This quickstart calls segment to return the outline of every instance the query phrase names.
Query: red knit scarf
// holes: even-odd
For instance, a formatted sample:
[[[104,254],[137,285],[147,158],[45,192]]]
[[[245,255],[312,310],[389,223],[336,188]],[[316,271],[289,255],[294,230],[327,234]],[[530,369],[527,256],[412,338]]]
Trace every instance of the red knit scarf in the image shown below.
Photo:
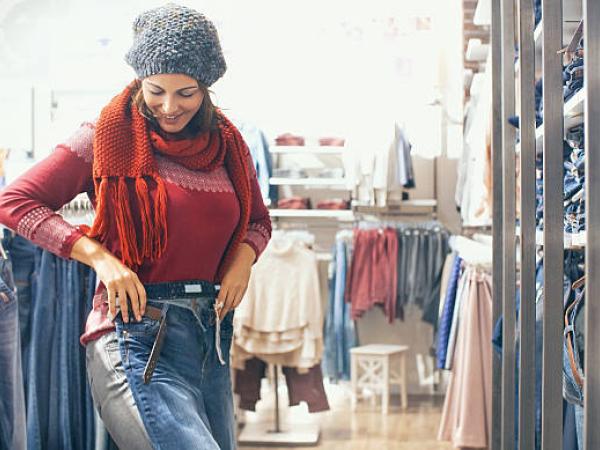
[[[237,195],[240,206],[240,220],[221,261],[217,275],[217,281],[221,280],[238,246],[246,236],[250,213],[250,180],[247,159],[249,153],[238,129],[218,110],[218,131],[202,133],[194,139],[176,140],[167,140],[149,128],[147,119],[142,116],[132,101],[132,94],[140,86],[137,80],[129,85],[102,110],[96,125],[93,146],[94,155],[93,172],[97,204],[95,221],[87,234],[104,242],[112,226],[117,229],[123,263],[132,268],[138,268],[146,260],[155,260],[161,257],[166,248],[168,235],[166,215],[167,197],[164,183],[159,174],[152,152],[153,148],[190,170],[212,171],[224,163]],[[142,232],[137,234],[131,205],[137,201]],[[147,182],[151,178],[157,186],[154,202],[149,194]]]

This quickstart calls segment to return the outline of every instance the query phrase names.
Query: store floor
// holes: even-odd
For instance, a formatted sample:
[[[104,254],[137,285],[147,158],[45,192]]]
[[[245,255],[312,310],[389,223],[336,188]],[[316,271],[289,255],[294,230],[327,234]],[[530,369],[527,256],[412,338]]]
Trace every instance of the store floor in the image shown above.
[[[437,436],[443,402],[443,397],[409,396],[409,406],[407,410],[401,410],[399,396],[392,396],[389,413],[385,416],[381,412],[379,401],[374,407],[369,400],[360,402],[356,412],[350,410],[349,392],[346,388],[328,389],[328,395],[331,405],[331,411],[310,416],[307,415],[305,407],[301,406],[292,409],[282,408],[283,422],[294,423],[305,422],[308,416],[320,426],[321,434],[319,445],[310,448],[325,450],[448,450],[453,448],[450,444],[437,441]],[[273,416],[273,403],[273,398],[269,396],[257,406],[257,413],[248,415],[247,420],[251,422],[255,421],[272,420]],[[252,446],[240,445],[240,448],[259,450],[263,449],[286,448],[283,446]],[[285,391],[279,393],[281,402],[285,401]]]

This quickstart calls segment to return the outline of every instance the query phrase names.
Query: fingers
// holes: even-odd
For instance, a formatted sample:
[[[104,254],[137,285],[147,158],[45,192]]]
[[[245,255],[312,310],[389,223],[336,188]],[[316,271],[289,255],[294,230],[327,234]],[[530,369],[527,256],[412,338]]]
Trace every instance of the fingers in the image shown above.
[[[232,309],[233,309],[237,308],[242,301],[246,292],[246,289],[242,289],[240,293],[236,298],[233,304]]]
[[[109,305],[109,310],[110,316],[114,319],[116,316],[116,293],[115,289],[111,286],[107,286],[108,301]]]
[[[222,287],[221,295],[219,295],[219,301],[223,302],[223,306],[219,313],[219,319],[222,320],[227,314],[229,312],[238,306],[242,299],[245,292],[245,288],[241,286],[226,288],[226,291],[224,292]]]
[[[136,275],[135,284],[138,294],[140,309],[140,314],[143,315],[145,314],[147,299],[146,292],[144,286],[137,277]]]
[[[130,322],[129,321],[129,311],[126,292],[125,288],[121,286],[118,290],[118,299],[121,311],[122,320],[126,323]]]
[[[125,267],[121,267],[117,269],[108,267],[113,271],[109,275],[109,280],[105,282],[108,300],[109,313],[113,321],[120,309],[123,322],[129,322],[130,311],[134,319],[140,322],[145,312],[147,300],[146,292],[136,273]]]
[[[227,300],[228,290],[229,289],[225,286],[221,286],[221,289],[217,298],[215,308],[216,306],[216,312],[219,318],[220,321],[224,315],[223,314]]]
[[[131,275],[125,273],[124,278],[128,281],[125,287],[125,289],[129,298],[133,315],[137,321],[141,321],[141,316],[140,309],[138,292],[135,283],[131,279]]]

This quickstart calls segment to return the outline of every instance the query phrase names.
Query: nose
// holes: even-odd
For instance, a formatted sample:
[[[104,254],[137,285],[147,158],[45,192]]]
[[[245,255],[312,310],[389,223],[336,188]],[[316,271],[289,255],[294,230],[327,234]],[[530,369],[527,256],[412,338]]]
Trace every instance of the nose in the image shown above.
[[[166,115],[171,115],[177,111],[178,106],[176,101],[170,97],[166,97],[164,101],[161,109],[163,114]]]

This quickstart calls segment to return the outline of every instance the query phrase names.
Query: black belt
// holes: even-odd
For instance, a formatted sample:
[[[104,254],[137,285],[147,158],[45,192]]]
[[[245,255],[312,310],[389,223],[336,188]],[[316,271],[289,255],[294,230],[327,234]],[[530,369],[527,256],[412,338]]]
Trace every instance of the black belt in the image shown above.
[[[202,280],[190,280],[186,281],[168,282],[144,284],[144,286],[148,299],[166,299],[187,298],[216,297],[220,289],[220,286],[210,282]]]

